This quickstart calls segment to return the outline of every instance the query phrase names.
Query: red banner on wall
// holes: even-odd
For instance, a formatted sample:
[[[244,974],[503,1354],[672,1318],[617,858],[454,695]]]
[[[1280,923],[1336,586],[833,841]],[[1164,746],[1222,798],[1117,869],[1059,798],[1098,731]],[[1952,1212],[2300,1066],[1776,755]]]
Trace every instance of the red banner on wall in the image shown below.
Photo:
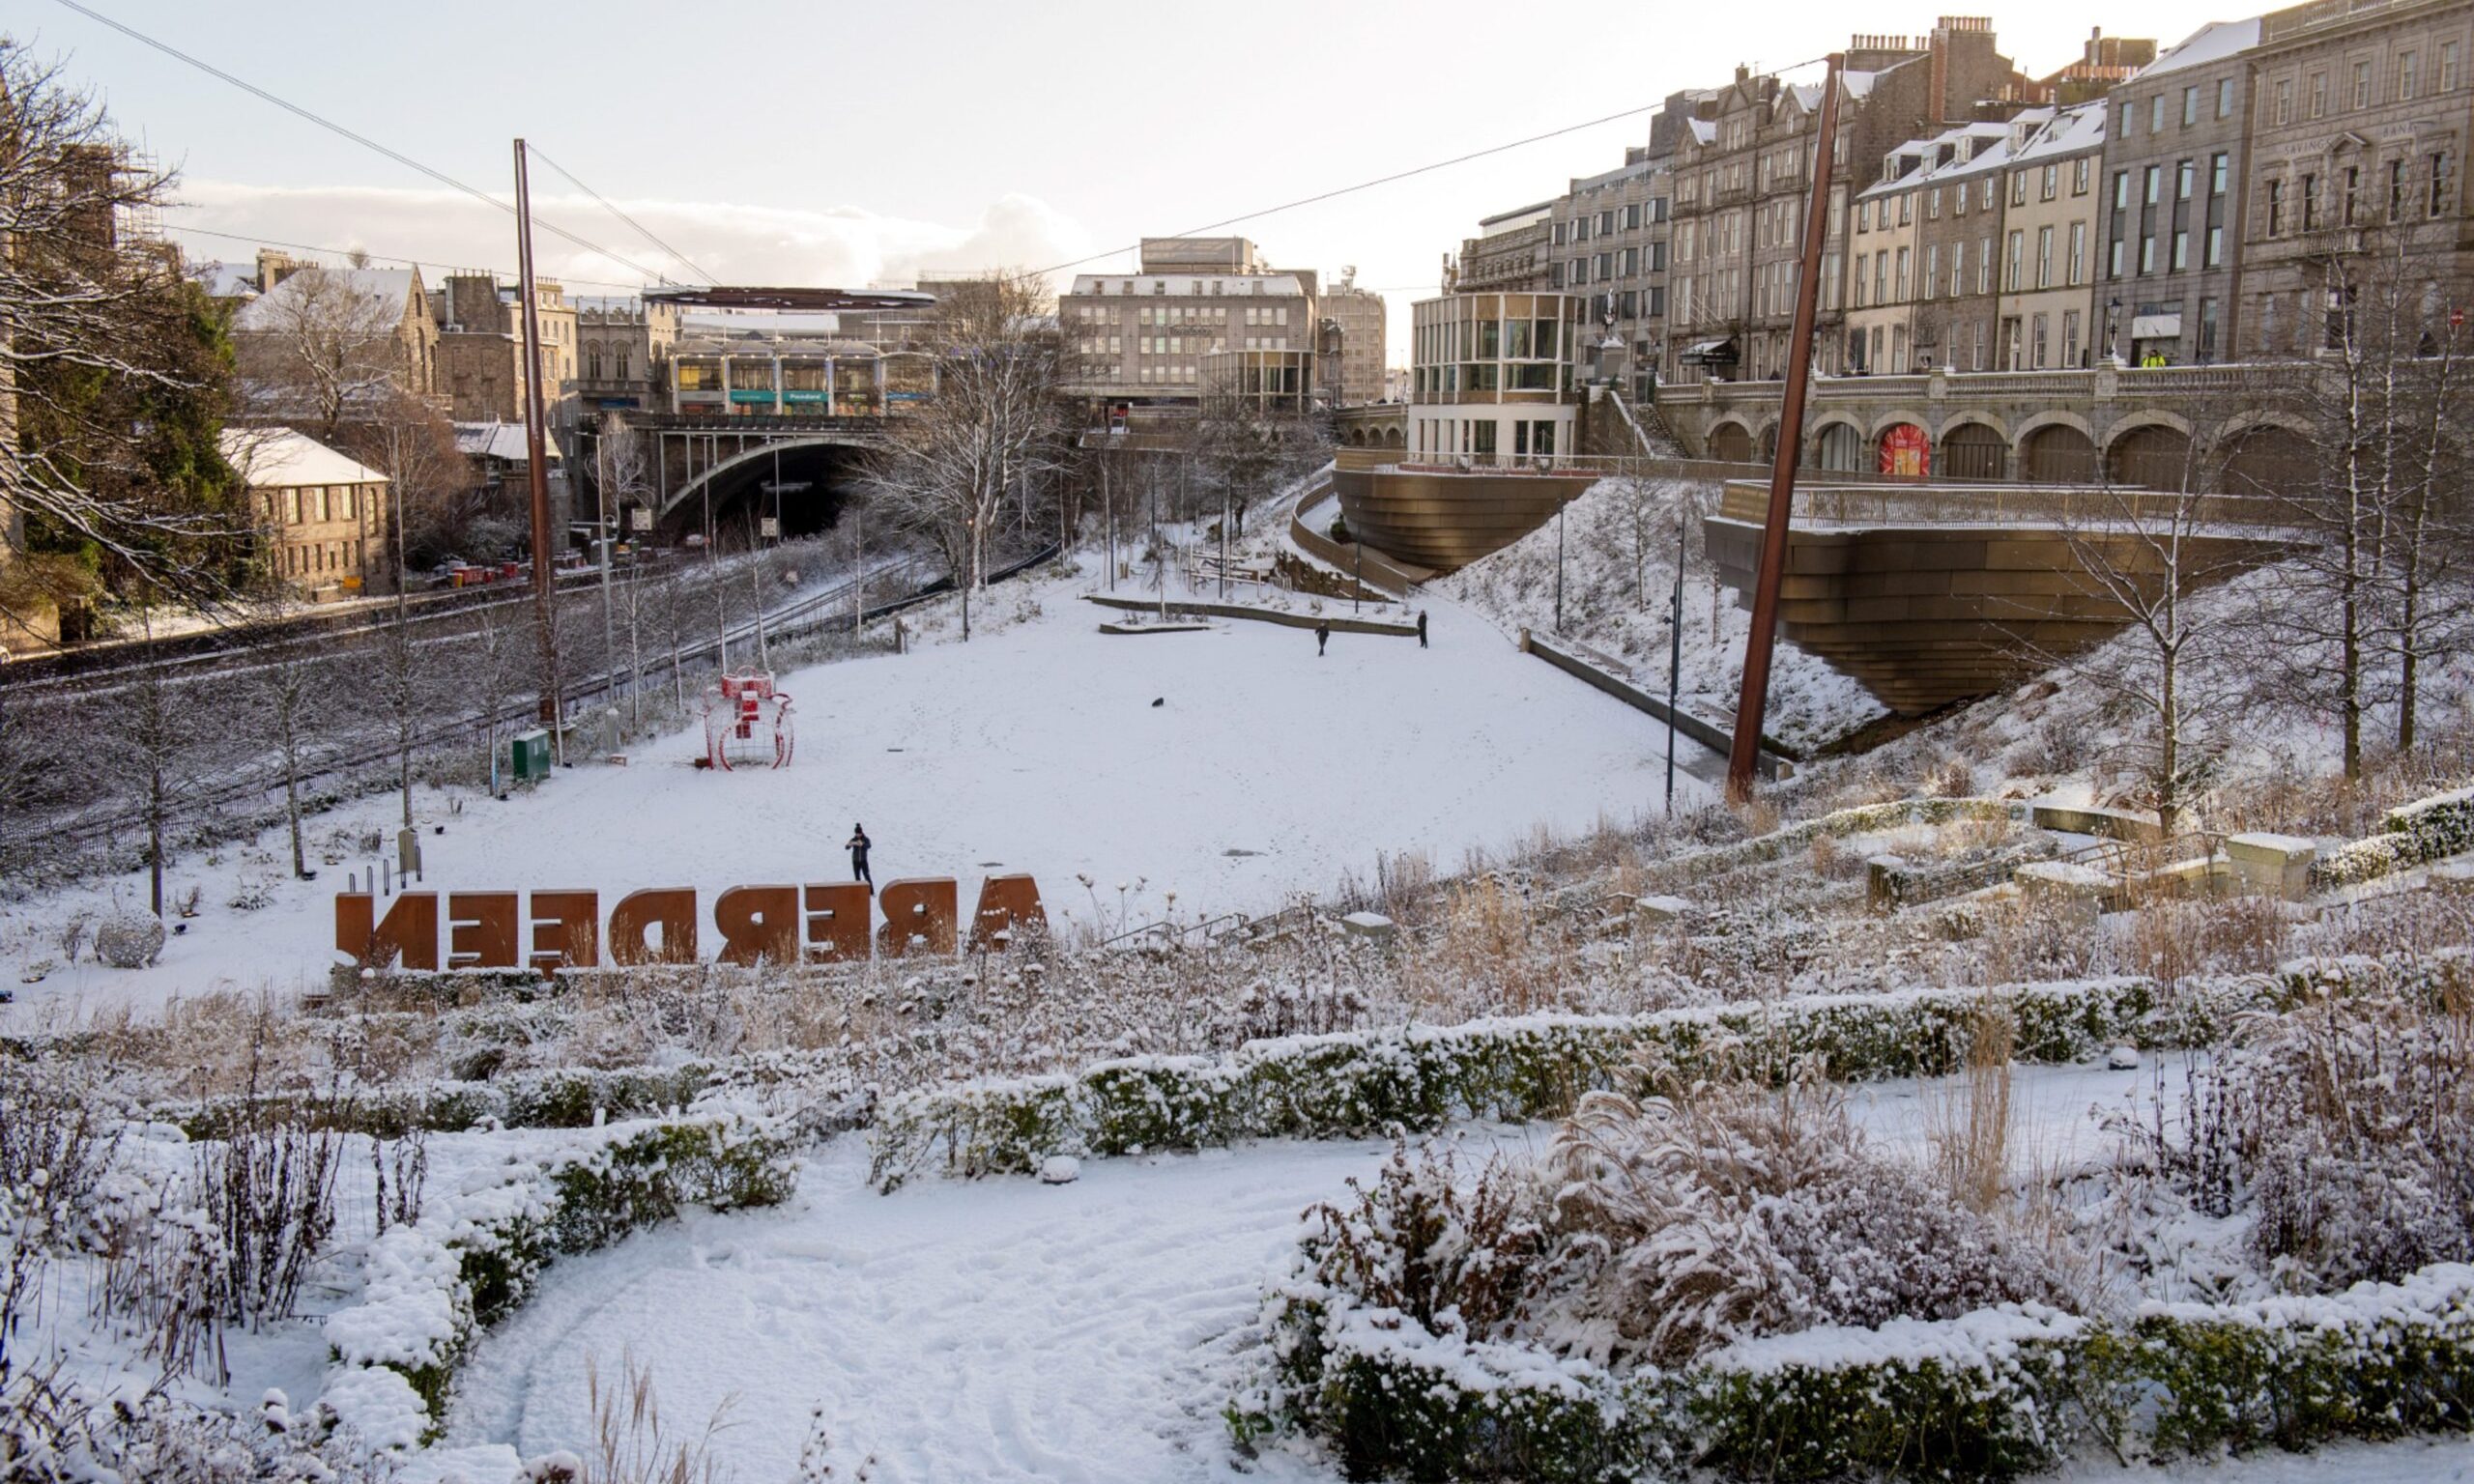
[[[1922,428],[1911,423],[1899,423],[1884,430],[1880,439],[1878,471],[1885,475],[1921,478],[1930,474],[1931,440]]]

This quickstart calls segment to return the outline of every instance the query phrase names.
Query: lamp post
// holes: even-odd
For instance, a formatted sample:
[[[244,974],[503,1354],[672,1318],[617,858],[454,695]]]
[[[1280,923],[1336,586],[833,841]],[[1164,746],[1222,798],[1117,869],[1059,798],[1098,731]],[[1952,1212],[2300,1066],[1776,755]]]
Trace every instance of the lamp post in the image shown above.
[[[2118,298],[2109,300],[2108,308],[2107,338],[2109,358],[2116,365],[2122,364],[2118,336],[2119,314],[2122,304]]]
[[[1561,635],[1564,621],[1565,538],[1566,531],[1565,513],[1569,501],[1568,498],[1557,506],[1557,556],[1554,624],[1554,633]]]
[[[1670,669],[1667,706],[1667,750],[1665,779],[1665,807],[1667,814],[1672,815],[1675,775],[1675,750],[1680,686],[1681,633],[1685,552],[1685,523],[1683,503],[1679,500],[1677,508],[1678,544],[1674,582],[1671,598],[1671,626]]]

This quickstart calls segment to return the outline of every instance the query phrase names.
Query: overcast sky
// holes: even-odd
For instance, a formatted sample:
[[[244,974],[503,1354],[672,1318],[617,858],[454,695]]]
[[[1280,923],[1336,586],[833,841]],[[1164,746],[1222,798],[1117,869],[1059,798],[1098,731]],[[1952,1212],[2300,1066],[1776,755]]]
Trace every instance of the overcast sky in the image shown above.
[[[1755,7],[1663,3],[1571,9],[1475,0],[1255,2],[1207,11],[1157,3],[785,3],[607,0],[589,8],[523,1],[392,8],[291,0],[201,6],[190,0],[90,0],[92,7],[483,190],[510,192],[510,138],[520,134],[723,281],[837,285],[908,282],[918,270],[1049,267],[1654,102],[1674,89],[1726,81],[1736,64],[1786,69],[1847,43],[1849,28],[1920,34],[1938,11],[1779,0]],[[510,218],[48,0],[21,0],[4,26],[103,95],[125,130],[184,174],[170,223],[511,271]],[[1482,216],[1562,192],[1568,178],[1613,168],[1647,130],[1647,112],[1503,154],[1223,229],[1251,237],[1274,265],[1357,272],[1391,300],[1396,360],[1411,300],[1434,293],[1441,260]],[[2147,0],[2101,10],[2024,5],[1994,14],[2002,48],[2036,75],[2075,59],[2091,26],[2172,43],[2209,20],[2254,13],[2192,0]],[[535,167],[535,213],[644,269],[694,275],[546,168]],[[635,268],[536,232],[541,270],[587,293],[644,281]],[[192,256],[248,256],[248,244],[184,235]],[[1090,267],[1130,270],[1120,251]]]

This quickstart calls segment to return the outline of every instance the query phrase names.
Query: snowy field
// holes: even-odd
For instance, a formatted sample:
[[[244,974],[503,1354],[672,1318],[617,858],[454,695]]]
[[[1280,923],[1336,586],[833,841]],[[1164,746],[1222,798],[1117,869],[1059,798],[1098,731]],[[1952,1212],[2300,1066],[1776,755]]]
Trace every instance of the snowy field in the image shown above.
[[[1648,719],[1526,655],[1482,620],[1448,603],[1431,604],[1432,649],[1409,640],[1337,634],[1319,661],[1310,631],[1228,621],[1208,632],[1108,638],[1079,578],[992,591],[977,607],[975,639],[798,671],[782,679],[799,706],[795,765],[717,776],[692,768],[702,733],[677,734],[638,752],[624,768],[583,763],[511,802],[418,792],[428,887],[446,891],[596,887],[607,904],[635,888],[695,886],[705,903],[728,885],[848,879],[843,843],[857,821],[873,836],[875,878],[954,875],[968,902],[985,872],[1032,872],[1054,918],[1098,927],[1276,908],[1297,893],[1327,893],[1346,870],[1370,878],[1378,853],[1423,850],[1439,871],[1458,869],[1468,849],[1508,847],[1542,826],[1570,833],[1659,807],[1666,732]],[[169,895],[200,885],[202,908],[153,969],[125,975],[86,960],[18,988],[14,1018],[133,1004],[221,987],[288,989],[322,976],[332,957],[331,896],[365,860],[325,867],[315,883],[294,882],[272,866],[280,835],[177,863]],[[142,875],[12,907],[0,918],[0,962],[18,972],[46,955],[69,913],[145,899]],[[312,834],[393,830],[393,798],[380,796],[313,821]],[[265,881],[272,901],[252,913],[227,906],[244,875]],[[1684,775],[1679,802],[1705,800],[1708,785]],[[1713,760],[1686,741],[1680,761],[1706,769]]]

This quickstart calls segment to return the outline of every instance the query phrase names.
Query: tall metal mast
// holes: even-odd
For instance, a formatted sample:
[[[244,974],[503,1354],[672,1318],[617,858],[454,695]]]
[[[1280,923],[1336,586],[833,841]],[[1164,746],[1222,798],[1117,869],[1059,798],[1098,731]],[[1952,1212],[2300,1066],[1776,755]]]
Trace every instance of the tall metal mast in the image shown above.
[[[541,667],[539,717],[562,748],[561,686],[555,624],[551,507],[547,481],[542,361],[533,262],[526,142],[520,137],[513,142],[522,338],[527,385],[525,402],[533,584]]]
[[[1763,728],[1792,511],[1792,498],[1815,341],[1823,248],[1827,234],[1843,54],[1829,54],[1812,162],[1812,183],[1805,215],[1796,307],[1767,518],[1727,777],[1728,798],[1740,801],[1752,792]]]

